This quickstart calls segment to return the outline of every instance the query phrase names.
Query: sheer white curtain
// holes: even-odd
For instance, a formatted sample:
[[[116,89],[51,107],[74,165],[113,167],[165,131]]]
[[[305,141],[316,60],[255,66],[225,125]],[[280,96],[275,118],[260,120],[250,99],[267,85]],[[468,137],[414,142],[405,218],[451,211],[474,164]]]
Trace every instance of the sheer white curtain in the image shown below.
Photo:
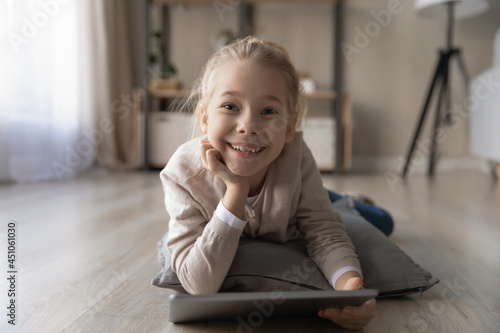
[[[100,100],[103,105],[108,103],[106,78],[101,77],[95,66],[96,50],[92,45],[95,40],[92,25],[97,19],[92,16],[99,7],[98,2],[81,0],[0,0],[0,180],[31,181],[54,179],[61,180],[73,177],[93,164],[102,135],[95,127],[95,103]],[[96,96],[94,83],[104,80],[100,95]]]

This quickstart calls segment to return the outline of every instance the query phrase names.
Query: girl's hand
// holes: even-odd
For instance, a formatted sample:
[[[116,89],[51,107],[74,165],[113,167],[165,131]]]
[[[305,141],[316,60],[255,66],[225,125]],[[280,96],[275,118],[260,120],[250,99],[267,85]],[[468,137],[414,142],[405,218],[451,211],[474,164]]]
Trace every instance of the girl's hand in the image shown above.
[[[319,316],[330,320],[338,324],[347,329],[355,330],[359,330],[366,326],[376,316],[376,300],[373,298],[359,306],[346,306],[342,308],[332,308],[324,310],[320,310],[318,314]],[[353,277],[347,280],[347,281],[341,290],[355,290],[363,288],[361,277]]]
[[[201,140],[201,156],[204,167],[216,176],[223,180],[226,185],[226,191],[222,200],[225,207],[236,216],[243,221],[245,214],[245,203],[249,190],[249,183],[247,178],[238,176],[232,173],[222,161],[220,152],[215,149],[208,140]]]
[[[244,183],[247,180],[243,177],[240,177],[232,173],[223,162],[220,152],[215,149],[208,140],[201,140],[201,145],[200,145],[202,161],[204,167],[215,175],[223,180],[227,187],[236,184]]]

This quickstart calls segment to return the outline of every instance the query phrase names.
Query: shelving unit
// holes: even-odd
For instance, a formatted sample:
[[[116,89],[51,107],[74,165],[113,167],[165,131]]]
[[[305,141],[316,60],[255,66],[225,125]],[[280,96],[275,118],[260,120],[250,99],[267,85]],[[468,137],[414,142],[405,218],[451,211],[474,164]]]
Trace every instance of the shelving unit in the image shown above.
[[[334,85],[333,90],[319,90],[304,96],[309,99],[315,99],[330,100],[332,105],[331,114],[336,123],[335,137],[336,139],[334,171],[341,172],[350,169],[351,159],[352,114],[349,95],[343,91],[342,76],[343,78],[342,63],[343,58],[340,47],[343,33],[343,0],[239,0],[221,1],[222,4],[237,6],[238,14],[238,38],[246,37],[246,32],[253,32],[253,6],[258,4],[271,2],[296,4],[301,3],[334,3],[332,15],[335,19],[333,35],[334,55],[332,62],[332,75],[334,79]],[[185,97],[190,93],[184,90],[151,88],[146,93],[144,105],[144,126],[146,130],[144,152],[144,168],[149,169],[149,161],[148,150],[150,142],[147,134],[150,127],[149,98],[170,98]],[[176,4],[205,4],[214,5],[214,0],[154,0],[155,4],[166,6],[163,25],[165,31],[169,34],[169,15],[168,6]],[[148,6],[149,0],[145,0],[146,12],[146,35],[149,42],[149,29],[150,23]],[[149,59],[149,43],[147,41],[145,59]]]
[[[151,97],[164,98],[175,98],[180,97],[180,98],[189,96],[189,90],[170,89],[166,89],[150,88],[149,90],[149,94]],[[310,99],[321,99],[332,100],[336,99],[337,94],[333,91],[329,90],[317,90],[312,93],[304,94],[305,98]]]

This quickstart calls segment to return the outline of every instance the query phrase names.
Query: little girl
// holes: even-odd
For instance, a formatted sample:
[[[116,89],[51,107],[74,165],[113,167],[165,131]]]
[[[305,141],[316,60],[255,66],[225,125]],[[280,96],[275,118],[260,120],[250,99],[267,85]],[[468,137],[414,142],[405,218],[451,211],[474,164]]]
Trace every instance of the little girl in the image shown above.
[[[231,265],[242,236],[265,239],[282,243],[298,239],[306,241],[309,254],[336,290],[362,289],[360,266],[353,246],[345,232],[341,218],[332,208],[328,194],[322,185],[322,180],[312,155],[298,130],[305,112],[299,103],[300,88],[299,79],[285,49],[276,44],[249,37],[225,47],[211,57],[198,84],[195,113],[201,136],[179,147],[161,174],[167,210],[170,216],[167,246],[172,256],[172,268],[187,291],[194,294],[217,293]],[[375,314],[375,299],[360,306],[321,310],[318,314],[350,329],[359,329],[368,324]]]

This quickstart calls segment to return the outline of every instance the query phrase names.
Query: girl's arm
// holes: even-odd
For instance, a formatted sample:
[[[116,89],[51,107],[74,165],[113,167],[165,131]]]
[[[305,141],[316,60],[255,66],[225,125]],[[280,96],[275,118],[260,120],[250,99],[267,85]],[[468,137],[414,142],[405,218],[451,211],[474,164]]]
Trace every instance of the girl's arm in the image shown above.
[[[341,216],[333,210],[327,192],[323,186],[321,177],[311,152],[305,143],[302,141],[300,169],[301,177],[301,184],[300,197],[296,212],[296,216],[299,228],[303,237],[307,242],[308,255],[314,260],[329,282],[336,288],[336,281],[332,281],[332,278],[341,279],[343,275],[337,276],[346,268],[352,268],[350,271],[354,269],[361,272],[355,249],[345,231]]]
[[[358,259],[353,246],[345,231],[340,215],[333,211],[326,191],[323,187],[321,177],[309,149],[304,143],[301,169],[303,174],[301,196],[297,213],[297,217],[301,231],[308,242],[308,253],[318,265],[325,275],[334,285],[335,290],[351,290],[363,288],[361,276],[356,271],[350,270],[340,275],[335,281],[331,281],[336,272],[350,266],[357,269],[361,272]],[[360,329],[367,325],[374,317],[376,313],[376,299],[371,299],[360,306],[347,306],[341,309],[336,308],[319,311],[318,315],[331,320],[348,329]]]
[[[173,156],[161,176],[164,189],[167,210],[170,216],[169,231],[167,246],[172,256],[172,268],[177,274],[183,286],[190,294],[217,293],[225,278],[234,258],[243,228],[235,228],[220,220],[215,212],[221,197],[223,206],[237,217],[242,219],[248,190],[248,184],[235,178],[222,167],[217,155],[218,153],[203,141],[198,146],[192,145]]]
[[[201,193],[199,197],[194,197],[190,187],[196,185],[188,184],[188,189],[163,174],[163,183],[166,193],[166,206],[170,217],[168,238],[166,244],[172,258],[172,269],[177,275],[184,289],[191,294],[217,293],[226,277],[237,250],[242,230],[230,226],[221,221],[214,212],[217,205],[210,206],[205,203],[203,197],[209,196],[211,192]]]
[[[244,219],[244,209],[249,190],[249,184],[246,178],[237,176],[231,173],[225,165],[221,163],[220,153],[215,149],[212,146],[208,140],[202,140],[200,147],[203,166],[213,174],[222,179],[226,186],[226,191],[222,200],[225,207],[238,218],[242,220]]]

